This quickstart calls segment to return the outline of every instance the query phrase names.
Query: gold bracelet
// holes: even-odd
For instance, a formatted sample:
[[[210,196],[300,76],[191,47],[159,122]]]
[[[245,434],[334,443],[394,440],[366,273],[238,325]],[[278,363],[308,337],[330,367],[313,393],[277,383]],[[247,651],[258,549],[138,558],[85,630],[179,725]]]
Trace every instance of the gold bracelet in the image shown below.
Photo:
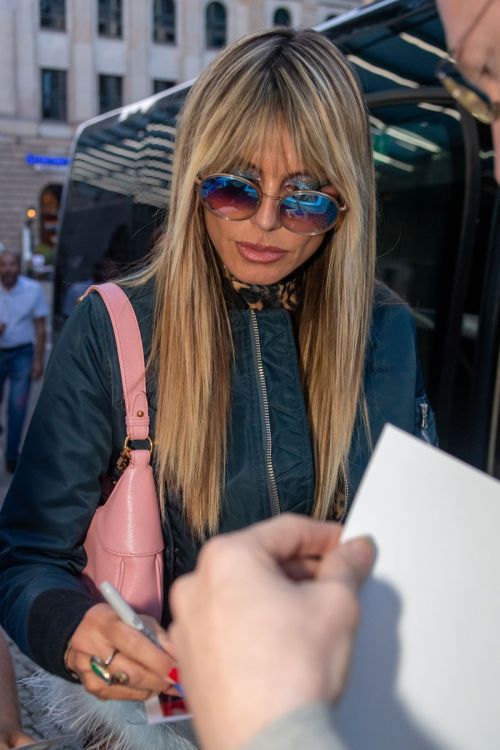
[[[80,677],[72,670],[69,668],[67,660],[70,652],[72,648],[71,639],[68,642],[64,655],[63,659],[64,665],[67,671],[75,681],[80,682]]]

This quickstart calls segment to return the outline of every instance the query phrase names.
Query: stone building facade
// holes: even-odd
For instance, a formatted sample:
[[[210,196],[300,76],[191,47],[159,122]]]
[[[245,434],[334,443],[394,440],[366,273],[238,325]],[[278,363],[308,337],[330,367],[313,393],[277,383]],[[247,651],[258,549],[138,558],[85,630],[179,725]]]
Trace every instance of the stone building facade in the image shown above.
[[[36,208],[37,216],[31,226],[32,245],[41,249],[55,244],[57,210],[72,138],[80,123],[103,112],[148,96],[169,86],[194,78],[224,43],[234,40],[249,31],[278,23],[296,26],[313,26],[361,4],[361,0],[226,0],[218,2],[203,0],[38,0],[0,0],[0,243],[10,250],[21,251],[27,208]]]

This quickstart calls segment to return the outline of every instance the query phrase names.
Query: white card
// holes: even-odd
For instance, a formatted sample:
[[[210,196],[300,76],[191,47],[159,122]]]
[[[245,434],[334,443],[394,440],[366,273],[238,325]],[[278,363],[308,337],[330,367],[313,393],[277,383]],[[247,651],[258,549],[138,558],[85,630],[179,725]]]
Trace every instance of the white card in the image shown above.
[[[357,750],[498,750],[500,746],[500,482],[389,425],[380,439],[346,524],[342,539],[368,534],[374,538],[378,551],[374,572],[362,595],[363,612],[349,685],[338,709],[338,728],[348,747]]]

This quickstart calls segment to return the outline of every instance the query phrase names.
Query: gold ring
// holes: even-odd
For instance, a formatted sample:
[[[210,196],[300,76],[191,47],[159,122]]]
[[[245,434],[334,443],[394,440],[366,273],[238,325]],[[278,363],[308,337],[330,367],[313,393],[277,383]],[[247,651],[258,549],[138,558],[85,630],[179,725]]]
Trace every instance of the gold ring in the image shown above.
[[[126,686],[129,682],[129,676],[126,672],[122,671],[118,671],[112,675],[111,680],[111,684],[114,685]]]
[[[115,656],[118,652],[118,650],[117,649],[113,649],[112,653],[105,659],[101,659],[101,658],[95,655],[92,656],[92,660],[98,665],[101,667],[106,667],[110,665]]]
[[[110,665],[115,656],[118,652],[118,650],[117,649],[113,649],[113,650],[109,657],[103,661],[103,665],[107,667],[108,666]]]

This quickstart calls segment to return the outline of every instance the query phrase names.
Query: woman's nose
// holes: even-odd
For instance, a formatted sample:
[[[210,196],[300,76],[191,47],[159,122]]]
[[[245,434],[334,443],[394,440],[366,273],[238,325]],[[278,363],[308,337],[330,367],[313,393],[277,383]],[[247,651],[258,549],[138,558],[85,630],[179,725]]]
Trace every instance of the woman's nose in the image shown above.
[[[270,231],[280,226],[278,211],[278,203],[279,199],[263,194],[262,201],[257,211],[252,218],[255,224],[260,228],[266,231]]]

